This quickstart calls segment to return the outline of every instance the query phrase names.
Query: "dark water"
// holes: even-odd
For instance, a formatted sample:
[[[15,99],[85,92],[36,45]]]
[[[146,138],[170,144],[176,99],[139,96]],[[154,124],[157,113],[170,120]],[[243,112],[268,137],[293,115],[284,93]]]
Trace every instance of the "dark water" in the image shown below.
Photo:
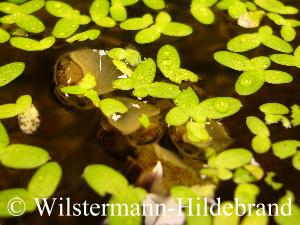
[[[0,65],[16,61],[22,61],[26,63],[26,69],[23,75],[10,84],[0,89],[0,104],[14,102],[20,95],[29,94],[33,97],[33,102],[41,114],[42,123],[38,133],[34,135],[25,135],[19,130],[16,118],[3,121],[8,131],[12,143],[21,143],[39,146],[48,150],[53,160],[57,161],[63,166],[63,179],[55,195],[59,197],[70,197],[73,203],[87,202],[100,202],[100,198],[88,188],[81,176],[85,166],[95,163],[100,163],[110,165],[117,169],[121,169],[125,166],[123,161],[117,160],[105,153],[97,143],[96,134],[96,128],[98,121],[98,115],[96,111],[92,111],[81,113],[68,112],[58,103],[53,92],[53,67],[58,56],[62,53],[71,49],[76,49],[84,46],[101,49],[109,49],[115,47],[126,47],[132,45],[136,46],[143,56],[156,58],[157,50],[166,43],[174,45],[180,53],[183,67],[202,75],[203,79],[196,84],[203,89],[202,99],[215,96],[230,96],[238,98],[243,102],[243,108],[238,114],[223,121],[235,141],[231,147],[240,147],[251,148],[250,144],[252,136],[245,125],[245,118],[249,115],[253,115],[263,118],[263,114],[259,112],[258,107],[262,104],[268,102],[278,102],[287,105],[300,104],[300,71],[296,69],[272,65],[271,69],[280,69],[291,73],[294,78],[293,84],[283,85],[266,85],[257,93],[247,97],[240,97],[234,91],[234,83],[240,73],[224,67],[214,62],[212,55],[216,51],[224,49],[227,41],[238,34],[251,31],[239,27],[222,12],[217,12],[217,20],[215,24],[210,26],[201,25],[190,16],[188,1],[169,1],[167,10],[175,21],[179,21],[191,25],[194,30],[193,34],[184,38],[162,37],[156,42],[149,45],[140,46],[133,42],[135,33],[122,30],[118,28],[110,29],[102,29],[101,39],[92,42],[76,43],[72,45],[59,41],[54,47],[47,51],[30,53],[15,49],[8,44],[1,44],[0,49]],[[270,153],[263,155],[255,155],[256,160],[261,164],[265,171],[273,171],[277,173],[276,180],[284,183],[286,189],[292,190],[296,196],[296,201],[300,204],[299,172],[292,168],[290,159],[282,161],[275,157]],[[87,224],[92,225],[101,223],[101,218],[44,216],[40,217],[37,212],[20,218],[5,220],[2,224],[9,225],[17,224],[22,225],[52,224],[76,225]],[[15,187],[25,187],[34,171],[11,170],[0,166],[0,190]],[[288,139],[300,139],[300,128],[285,129],[280,125],[271,125],[272,142]],[[273,192],[271,188],[261,182],[261,192],[257,202],[277,202],[278,197],[284,194],[283,190],[277,193]],[[219,195],[225,199],[232,199],[234,185],[230,182],[224,182],[218,191]],[[38,14],[47,25],[47,32],[51,31],[56,19],[41,10]],[[82,12],[87,14],[90,1],[74,1],[68,1]],[[130,17],[142,15],[150,10],[139,4],[139,6],[130,7]],[[263,47],[261,47],[247,53],[249,57],[261,55],[268,55],[275,52]],[[293,44],[295,48],[300,42],[299,33]],[[295,1],[287,1],[300,9],[300,3]],[[93,25],[84,26],[84,29],[98,27]]]

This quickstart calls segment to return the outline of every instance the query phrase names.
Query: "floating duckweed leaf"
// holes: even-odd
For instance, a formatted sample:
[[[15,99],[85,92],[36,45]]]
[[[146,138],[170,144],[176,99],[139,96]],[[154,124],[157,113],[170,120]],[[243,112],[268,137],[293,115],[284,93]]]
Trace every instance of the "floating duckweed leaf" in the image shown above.
[[[177,50],[173,46],[169,45],[165,45],[159,49],[157,56],[157,65],[162,72],[168,74],[168,73],[171,69],[175,69],[180,68],[180,57]]]
[[[122,48],[114,48],[110,50],[107,53],[108,56],[113,59],[120,60],[124,60],[126,57],[126,50]]]
[[[151,8],[155,10],[159,10],[165,8],[165,4],[164,0],[143,0],[144,4],[150,8]]]
[[[193,189],[186,186],[173,186],[170,191],[170,195],[175,199],[182,199],[183,206],[184,205],[188,205],[189,199],[189,198],[193,198],[195,201],[199,196],[200,198],[200,195],[194,191],[193,190]]]
[[[91,20],[88,16],[82,15],[81,16],[79,10],[74,10],[72,7],[65,3],[57,1],[47,1],[46,4],[46,10],[51,14],[57,17],[61,17],[61,19],[56,23],[54,28],[52,32],[53,35],[58,38],[67,38],[74,34],[79,27],[80,25],[84,25],[89,23]]]
[[[213,217],[213,225],[234,225],[238,225],[240,220],[240,217],[234,212],[235,208],[235,207],[234,203],[226,201],[221,203],[220,210],[221,210],[219,215]],[[226,215],[225,213],[226,211]]]
[[[240,76],[236,82],[235,87],[236,92],[241,95],[250,95],[256,92],[264,85],[265,81],[265,71],[257,71],[253,70],[255,71],[249,71],[245,72],[241,75]]]
[[[86,73],[88,74],[85,74],[83,78],[79,81],[78,86],[83,89],[90,89],[94,88],[97,84],[97,83],[96,79],[94,75],[90,73]]]
[[[215,20],[215,16],[213,12],[208,8],[198,5],[193,5],[193,3],[192,2],[191,8],[191,12],[194,17],[195,18],[200,22],[204,24],[212,24]]]
[[[67,42],[72,43],[76,41],[85,41],[89,39],[90,40],[94,40],[98,38],[100,34],[100,30],[92,29],[91,30],[87,30],[87,31],[76,34],[75,35],[71,37],[66,40]]]
[[[250,62],[248,66],[247,70],[265,70],[270,67],[271,63],[271,60],[267,57],[263,56],[260,56],[250,59]]]
[[[172,81],[177,83],[181,83],[183,81],[190,81],[194,82],[198,81],[198,76],[192,72],[184,69],[180,68],[180,58],[176,48],[170,45],[165,45],[159,49],[157,57],[157,64],[160,70],[162,71],[163,75]]]
[[[124,60],[129,64],[132,66],[137,66],[141,61],[141,56],[139,52],[133,49],[127,48],[129,49],[115,48],[108,51],[107,55],[111,58],[117,60]]]
[[[122,79],[118,79],[114,81],[113,80],[113,84],[114,88],[122,90],[130,90],[134,88],[134,86],[133,81],[129,78],[126,78]]]
[[[89,186],[97,193],[102,196],[106,195],[107,194],[115,195],[119,195],[127,190],[128,182],[124,176],[110,167],[103,165],[89,165],[84,169],[84,173],[83,176]]]
[[[264,174],[264,173],[263,169],[259,166],[248,164],[250,165],[245,165],[244,168],[251,173],[252,176],[256,178],[256,180],[261,180],[263,178]]]
[[[234,98],[228,97],[215,97],[217,98],[213,98],[202,101],[199,105],[199,107],[207,117],[207,118],[212,119],[219,119],[227,117],[232,115],[238,112],[242,106],[240,101]]]
[[[128,64],[132,66],[137,66],[141,61],[141,56],[139,52],[133,49],[128,48],[127,50],[126,48],[125,55],[125,59]]]
[[[117,69],[121,71],[122,73],[126,75],[131,76],[132,72],[132,71],[127,65],[127,64],[122,61],[118,60],[113,60],[113,64],[115,65]]]
[[[178,88],[179,93],[177,93],[177,97],[175,97],[174,102],[175,103],[177,107],[174,108],[170,110],[166,117],[166,120],[169,125],[178,126],[184,124],[188,119],[190,117],[195,121],[204,126],[206,121],[207,117],[205,110],[204,111],[200,104],[199,106],[199,101],[198,97],[192,88],[189,87],[181,92],[180,92]],[[201,136],[206,136],[205,132],[202,128],[201,131]],[[201,126],[197,124],[196,126]]]
[[[44,25],[39,19],[34,16],[30,15],[22,14],[16,18],[16,22],[17,26],[29,32],[34,33],[39,33],[45,30],[45,26]]]
[[[186,224],[189,225],[201,224],[202,225],[211,225],[212,223],[212,219],[208,211],[204,206],[205,204],[204,200],[201,196],[209,196],[209,194],[201,193],[200,187],[196,186],[197,187],[175,186],[171,188],[171,195],[174,199],[178,200],[182,200],[182,204],[185,206],[190,206],[186,210]],[[209,190],[207,191],[209,192],[214,192],[214,185],[210,186],[209,184],[207,187],[201,186],[203,187]],[[196,216],[197,210],[196,212],[198,206],[200,206],[198,212],[201,216]],[[189,202],[191,198],[192,200],[192,205],[189,205]],[[191,215],[187,212],[191,212],[192,215]]]
[[[139,1],[137,0],[113,0],[112,2],[111,0],[112,6],[110,8],[110,13],[112,17],[115,21],[123,21],[127,19],[127,11],[125,7],[125,6],[129,6],[134,4]]]
[[[102,100],[100,103],[100,108],[103,113],[105,116],[110,118],[113,114],[118,113],[124,114],[125,113],[129,110],[127,108],[124,104],[117,100],[110,98],[109,98]]]
[[[293,156],[292,163],[293,167],[298,170],[300,171],[300,152],[298,152]]]
[[[247,12],[247,4],[239,0],[221,0],[223,1],[219,1],[217,5],[217,8],[224,10],[228,10],[228,14],[233,18],[236,19],[240,17],[242,15]]]
[[[96,81],[94,75],[90,73],[88,73],[82,78],[78,85],[80,86],[70,86],[62,87],[61,90],[64,93],[78,95],[82,95],[90,99],[96,107],[99,107],[100,103],[100,100],[98,94],[95,90],[92,90],[92,88],[96,86]]]
[[[214,0],[193,0],[191,4],[191,8],[190,9],[191,13],[194,17],[196,19],[201,23],[206,24],[211,24],[214,22],[215,18],[215,16],[211,9],[208,8],[212,6],[218,1]]]
[[[31,107],[32,103],[32,99],[30,95],[22,95],[24,96],[19,97],[16,102],[16,104],[20,112],[26,111],[27,109]]]
[[[281,122],[284,127],[286,128],[290,128],[291,126],[291,124],[288,118],[284,116],[280,115],[270,114],[265,114],[265,120],[267,125],[268,123],[268,125],[277,123]]]
[[[227,10],[230,6],[231,5],[235,2],[237,1],[235,0],[222,0],[218,2],[216,6],[218,9]]]
[[[250,1],[246,1],[245,3],[247,7],[248,10],[252,11],[256,11],[257,9],[256,5],[252,2]]]
[[[282,115],[287,114],[289,113],[289,109],[284,105],[279,103],[268,103],[264,104],[259,107],[260,111],[266,114],[271,114]]]
[[[111,206],[108,210],[108,223],[111,225],[127,224],[136,225],[142,224],[143,220],[142,216],[137,214],[133,215],[127,216],[127,211],[124,207],[120,207],[117,205],[124,205],[128,206],[133,205],[139,205],[145,198],[147,194],[147,193],[144,189],[140,188],[135,188],[130,186],[126,191],[126,194],[119,194],[114,196],[110,199],[109,203],[112,207]],[[141,205],[140,205],[138,210],[142,210]]]
[[[157,16],[155,20],[157,24],[161,26],[168,23],[172,21],[172,19],[170,15],[171,14],[169,14],[165,12],[160,12]]]
[[[5,16],[4,16],[0,18],[0,22],[4,24],[9,24],[11,25],[15,23],[16,21],[16,17],[13,15],[7,15]],[[24,34],[24,31],[23,32]]]
[[[142,29],[144,30],[139,31],[135,37],[136,42],[140,44],[143,44],[150,43],[156,40],[160,37],[161,33],[166,35],[180,37],[186,36],[191,34],[193,30],[190,26],[181,23],[175,22],[171,22],[171,18],[169,14],[165,12],[160,12],[157,16],[155,22],[155,24],[148,28]]]
[[[249,129],[253,134],[267,137],[270,136],[270,132],[268,128],[264,123],[263,121],[258,118],[253,116],[249,116],[248,118],[247,116],[246,122],[247,126]]]
[[[52,32],[53,36],[54,36],[57,38],[67,38],[74,34],[77,30],[79,28],[80,24],[77,23],[75,19],[69,18],[61,18],[56,24]]]
[[[55,162],[51,162],[46,164],[40,168],[35,173],[30,180],[28,186],[28,191],[36,198],[48,198],[52,196],[57,188],[62,176],[62,170],[59,164]]]
[[[1,157],[0,159],[2,164],[7,167],[17,169],[31,169],[36,168],[46,163],[49,159],[50,158],[48,152],[41,148],[33,146],[20,144],[14,144],[6,147],[2,149],[1,153]]]
[[[249,59],[246,57],[242,55],[235,53],[234,53],[227,51],[220,51],[214,53],[214,59],[219,63],[235,70],[242,71],[246,71],[249,66]]]
[[[296,36],[296,34],[297,34],[295,29],[293,27],[287,26],[282,26],[281,30],[280,31],[282,37],[285,41],[289,42],[294,40]]]
[[[287,191],[286,195],[281,198],[278,203],[278,207],[283,208],[285,208],[286,209],[281,211],[278,216],[274,216],[274,218],[277,224],[280,225],[297,225],[299,224],[300,212],[300,207],[294,203],[295,199],[295,198],[294,194],[290,191]],[[290,205],[290,201],[292,202],[291,207],[283,207],[287,204],[289,204]]]
[[[43,8],[45,4],[45,1],[43,0],[33,0],[29,1],[21,5],[20,6],[19,8],[20,12],[24,13],[25,14],[30,14],[35,12]]]
[[[243,183],[244,184],[239,184],[236,188],[234,193],[234,197],[238,199],[241,204],[255,204],[256,202],[256,198],[260,191],[259,187],[253,184]]]
[[[218,165],[221,167],[229,169],[235,169],[243,166],[247,164],[251,161],[252,157],[252,153],[249,151],[245,149],[241,148],[237,148],[235,149],[231,149],[224,151],[217,155],[216,160],[216,165]]]
[[[290,157],[294,155],[300,147],[300,141],[294,140],[287,140],[283,141],[277,142],[272,145],[274,155],[280,158],[281,159],[285,159]]]
[[[15,79],[22,74],[25,68],[25,64],[22,62],[16,62],[8,64],[0,67],[0,87],[7,85],[9,83]]]
[[[265,78],[267,83],[274,84],[282,84],[289,83],[293,81],[293,77],[288,73],[281,71],[272,70],[269,70],[265,71]]]
[[[235,52],[244,52],[258,47],[261,43],[258,34],[254,33],[255,34],[242,34],[230,40],[227,44],[228,51],[229,50]]]
[[[206,129],[205,123],[202,123],[189,121],[188,123],[187,121],[186,127],[187,131],[187,135],[188,139],[194,142],[208,141],[210,137]]]
[[[151,27],[144,29],[138,32],[136,36],[135,37],[135,41],[140,44],[145,44],[153,42],[160,38],[161,34],[157,26],[151,26]]]
[[[247,183],[253,182],[257,180],[251,175],[249,171],[243,168],[239,168],[237,169],[236,169],[233,176],[233,180],[236,184]]]
[[[139,210],[142,210],[141,202],[146,198],[147,193],[144,189],[140,188],[136,188],[129,186],[126,191],[126,193],[119,194],[114,196],[110,199],[109,203],[112,207],[111,206],[108,210],[108,223],[112,225],[127,224],[137,225],[142,224],[143,219],[142,216],[137,214],[128,216],[126,215],[128,210],[127,209],[123,207],[119,207],[119,205],[127,205],[125,206],[134,205],[139,207],[138,211]]]
[[[214,53],[214,59],[221,64],[226,66],[235,70],[242,71],[264,70],[270,66],[271,62],[269,58],[267,57],[261,56],[253,58],[250,60],[246,57],[237,53],[235,53],[227,51],[221,51]]]
[[[260,56],[250,59],[250,62],[248,66],[247,70],[265,70],[270,67],[271,63],[271,60],[267,57],[263,56]]]
[[[95,90],[87,90],[84,94],[84,96],[90,99],[96,107],[99,107],[100,104],[100,100],[98,94]]]
[[[192,106],[189,112],[190,116],[194,121],[202,123],[200,122],[206,122],[207,118],[207,114],[206,116],[205,111],[203,111],[199,105],[195,106]]]
[[[184,124],[188,121],[189,117],[188,113],[181,108],[179,107],[175,107],[171,109],[166,116],[165,121],[166,119],[166,123],[172,126],[179,126]]]
[[[232,51],[235,52],[244,52],[255,48],[262,44],[270,48],[281,52],[288,53],[292,52],[293,50],[292,46],[290,44],[276,36],[271,33],[273,33],[272,29],[268,26],[264,26],[260,28],[258,33],[248,34],[242,34],[230,40],[227,44],[227,48]]]
[[[78,95],[80,94],[84,94],[85,90],[82,88],[78,86],[65,86],[67,87],[62,87],[61,90],[63,93],[72,94]]]
[[[168,78],[172,81],[176,83],[181,83],[183,81],[197,82],[199,78],[198,77],[196,74],[188,70],[180,68],[176,69],[175,69],[169,72],[169,76]]]
[[[11,24],[15,23],[21,28],[29,32],[34,33],[39,33],[45,30],[45,26],[44,25],[38,18],[34,16],[29,14],[36,12],[44,6],[45,2],[44,0],[33,0],[19,6],[11,3],[0,3],[0,11],[11,15],[8,15],[1,18],[1,22],[4,23]]]
[[[188,88],[184,90],[174,99],[174,104],[175,102],[176,106],[183,108],[187,108],[198,105],[199,104],[199,100],[197,95],[194,90],[190,87],[188,87]]]
[[[224,168],[218,168],[217,171],[217,175],[220,180],[225,180],[223,181],[228,180],[229,180],[233,177],[233,173],[229,170]]]
[[[300,124],[300,106],[298,105],[294,105],[290,108],[292,109],[291,111],[292,113],[291,118],[292,116],[292,120],[291,122],[294,127],[297,126],[299,126]]]
[[[127,13],[126,9],[123,5],[117,4],[110,6],[110,14],[113,20],[118,21],[125,21],[127,18]]]
[[[9,141],[9,137],[5,128],[4,126],[0,121],[0,148],[8,145],[10,140]]]
[[[249,165],[245,165],[244,168],[240,168],[236,169],[234,174],[233,181],[238,184],[243,183],[248,183],[260,180],[262,179],[264,175],[264,171],[259,166],[255,166],[250,164]]]
[[[156,65],[153,59],[149,58],[145,60],[138,65],[132,74],[130,78],[133,82],[135,87],[136,86],[143,85],[152,83],[154,79],[156,71]]]
[[[33,39],[21,37],[12,37],[10,40],[11,45],[14,47],[21,49],[25,51],[41,51],[49,48],[54,45],[55,41],[55,37],[51,36],[50,36],[38,41]]]
[[[137,0],[112,0],[112,4],[120,4],[124,6],[128,6],[133,5],[139,1]]]
[[[150,122],[149,117],[145,114],[143,113],[139,118],[139,122],[142,124],[144,128],[148,128],[150,126]]]
[[[299,68],[300,68],[300,46],[299,46],[295,49],[294,54],[294,56],[285,54],[275,54],[270,56],[271,60],[275,62],[276,63],[283,65],[290,66],[295,66]]]
[[[125,30],[140,30],[144,29],[148,27],[152,24],[153,24],[153,18],[151,14],[145,14],[143,17],[139,18],[131,18],[120,23],[120,27]]]
[[[299,20],[291,19],[285,19],[284,24],[283,25],[291,27],[299,27],[300,25],[300,21]]]
[[[282,188],[283,186],[283,184],[278,182],[276,182],[272,179],[276,176],[275,172],[268,172],[264,180],[265,182],[275,190],[277,191],[278,190]]]
[[[270,56],[270,59],[274,62],[278,64],[284,65],[287,66],[298,66],[300,69],[300,63],[298,63],[296,58],[294,57],[296,56],[285,54],[274,54]]]
[[[16,5],[12,3],[5,2],[1,2],[0,5],[0,11],[7,14],[11,14],[15,13],[19,10],[19,6]]]
[[[254,210],[254,212],[250,215],[246,215],[242,221],[240,225],[268,225],[269,219],[270,218],[266,215],[260,215],[262,214],[258,213],[258,210]]]
[[[69,5],[63,2],[59,1],[47,1],[45,7],[48,12],[52,15],[58,17],[64,18],[65,17],[72,17],[74,13],[74,9]]]
[[[129,78],[126,78],[118,79],[113,82],[113,86],[116,88],[123,90],[129,90],[134,88],[135,89],[141,87],[140,90],[144,92],[146,96],[149,94],[148,91],[147,86],[144,86],[152,83],[155,77],[156,69],[156,65],[152,58],[148,58],[139,64]]]
[[[1,190],[0,193],[0,203],[1,201],[0,208],[0,216],[3,217],[12,217],[11,211],[8,206],[10,201],[15,198],[23,200],[25,204],[26,208],[26,212],[32,212],[36,209],[36,205],[32,195],[25,189],[21,188],[12,188],[14,189]],[[23,212],[24,208],[25,207],[21,204],[14,204],[14,212]]]
[[[262,29],[265,28],[267,28],[267,26],[266,26],[259,28],[259,37],[262,44],[272,49],[282,52],[286,53],[290,53],[293,51],[293,47],[288,43],[280,38],[274,35],[268,33],[264,33]]]
[[[10,34],[6,31],[4,29],[0,28],[0,43],[4,43],[7,42],[10,38]]]
[[[269,19],[270,19],[276,23],[278,25],[290,27],[293,27],[300,26],[300,21],[292,19],[286,19],[280,15],[279,15],[275,13],[268,13],[267,15]]]
[[[146,85],[140,86],[136,88],[135,89],[133,93],[134,96],[139,97],[141,98],[146,97],[149,95],[153,97],[160,98],[173,99],[177,97],[179,95],[180,91],[179,87],[176,85],[171,84],[162,82],[156,82]]]
[[[231,5],[229,6],[228,11],[229,16],[235,19],[239,18],[242,15],[247,12],[247,8],[245,3],[240,1],[236,1]]]
[[[285,6],[281,1],[277,0],[254,0],[255,4],[264,9],[271,12],[281,14],[294,14],[298,13],[298,9],[290,6]]]
[[[0,119],[4,119],[14,117],[26,110],[31,106],[32,100],[30,96],[29,95],[25,95],[20,97],[19,98],[16,103],[17,104],[8,104],[0,105]]]
[[[104,27],[113,27],[117,24],[116,23],[112,18],[108,17],[110,5],[108,0],[94,0],[90,7],[89,12],[93,21],[98,25]]]
[[[98,21],[94,21],[96,24],[102,27],[106,27],[108,28],[113,27],[117,24],[116,23],[112,18],[108,17],[106,17],[102,18],[102,19]]]
[[[166,26],[161,27],[162,31],[160,32],[165,35],[178,37],[182,37],[190,35],[193,31],[191,27],[187,25],[181,23],[175,22],[171,22],[165,25]]]
[[[255,152],[261,154],[265,153],[271,148],[272,144],[270,138],[267,136],[256,135],[252,140],[252,147]]]

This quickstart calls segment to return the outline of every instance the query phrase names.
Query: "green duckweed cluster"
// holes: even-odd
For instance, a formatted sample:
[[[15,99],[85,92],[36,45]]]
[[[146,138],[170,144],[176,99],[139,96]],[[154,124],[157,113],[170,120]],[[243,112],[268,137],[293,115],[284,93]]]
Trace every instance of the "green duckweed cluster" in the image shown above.
[[[165,121],[168,126],[185,126],[187,139],[194,143],[208,142],[211,138],[205,124],[210,120],[220,120],[238,113],[243,106],[240,96],[247,96],[257,93],[266,83],[279,85],[293,82],[293,74],[279,70],[269,69],[273,63],[285,66],[300,68],[300,46],[293,48],[300,21],[289,16],[297,14],[299,10],[278,0],[192,0],[189,7],[191,16],[202,25],[214,25],[220,11],[226,11],[231,19],[244,28],[256,28],[233,37],[224,45],[227,49],[214,52],[214,60],[224,66],[242,72],[235,83],[236,98],[223,96],[200,99],[192,87],[182,88],[183,83],[196,84],[202,77],[188,69],[182,68],[180,54],[174,46],[167,44],[160,47],[156,60],[151,58],[143,58],[137,50],[130,48],[113,48],[107,52],[113,63],[124,75],[113,82],[114,88],[120,91],[131,91],[132,95],[140,99],[150,97],[173,100],[173,107],[166,114]],[[69,44],[79,41],[96,40],[109,28],[117,27],[134,34],[134,41],[138,44],[144,45],[157,41],[162,35],[171,36],[174,40],[188,36],[195,32],[191,26],[173,19],[164,0],[95,0],[90,3],[88,15],[83,14],[77,9],[61,1],[27,0],[9,0],[0,4],[0,11],[3,15],[0,19],[0,44],[8,42],[14,47],[26,51],[43,51],[56,45],[59,39],[63,39]],[[289,106],[280,103],[270,102],[264,103],[257,111],[263,117],[247,115],[245,122],[252,136],[251,150],[243,148],[231,148],[218,153],[211,149],[207,153],[207,164],[199,171],[199,175],[209,177],[216,183],[232,180],[236,185],[234,196],[244,203],[255,204],[261,191],[257,183],[263,181],[276,191],[285,188],[284,182],[274,180],[277,174],[273,171],[265,171],[255,160],[256,154],[264,154],[270,151],[280,160],[291,159],[292,168],[300,171],[300,140],[284,140],[273,142],[271,128],[274,124],[281,123],[284,129],[297,129],[300,125],[300,106],[296,104]],[[48,162],[51,158],[48,151],[39,147],[23,144],[10,144],[9,135],[0,121],[0,161],[2,166],[14,169],[38,169],[31,178],[26,188],[13,188],[0,191],[0,217],[11,217],[5,206],[12,197],[21,197],[26,202],[26,212],[33,212],[36,208],[33,197],[46,198],[52,196],[56,190],[62,177],[62,169],[57,162]],[[96,164],[87,166],[84,170],[83,177],[89,186],[100,196],[110,195],[109,203],[141,204],[148,193],[145,189],[132,186],[122,174],[105,165]],[[118,114],[126,114],[128,110],[124,104],[113,98],[101,98],[94,89],[97,84],[94,74],[86,73],[78,84],[61,88],[62,93],[87,97],[108,118]],[[222,214],[215,217],[209,216],[186,216],[186,224],[191,225],[199,224],[208,225],[267,225],[269,221],[267,215],[257,215],[241,218],[236,215],[228,216]],[[18,97],[17,102],[0,105],[0,120],[12,118],[27,110],[32,104],[32,96],[25,95]],[[25,64],[21,62],[14,62],[0,66],[0,87],[9,85],[25,71]],[[296,205],[293,193],[287,189],[286,195],[277,200],[279,205],[286,204],[288,198],[292,199],[292,215],[287,217],[281,214],[274,218],[277,225],[297,225],[300,218],[300,207]],[[197,199],[196,203],[201,205],[211,188],[203,192],[194,187],[174,186],[169,193],[174,198],[183,198],[186,203],[188,198]],[[142,224],[143,218],[139,216],[108,216],[108,224]],[[42,9],[56,18],[55,26],[48,31],[43,21],[34,14]],[[138,17],[129,17],[128,8],[140,3],[148,7],[150,12]],[[274,53],[266,56],[247,57],[249,52],[259,48],[267,48]],[[259,26],[264,17],[281,28],[279,34],[267,25]],[[147,129],[151,122],[146,114],[142,114],[138,119],[142,126]],[[24,35],[19,36],[6,27],[16,26],[22,30]],[[157,81],[156,76],[159,72],[163,75],[164,81]],[[93,23],[99,27],[84,29]],[[234,206],[235,202],[222,202],[221,207],[228,203]]]

